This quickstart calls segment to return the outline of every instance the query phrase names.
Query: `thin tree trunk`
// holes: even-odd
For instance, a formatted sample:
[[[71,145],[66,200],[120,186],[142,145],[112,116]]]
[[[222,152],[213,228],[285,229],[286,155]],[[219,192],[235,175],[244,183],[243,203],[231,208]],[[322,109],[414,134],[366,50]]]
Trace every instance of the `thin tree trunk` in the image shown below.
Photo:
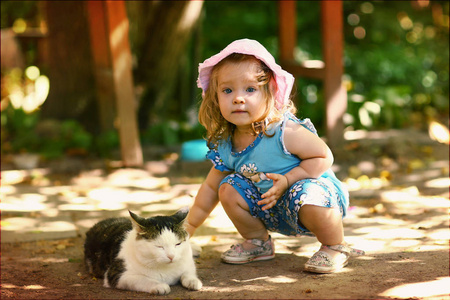
[[[43,117],[60,119],[75,118],[84,124],[88,129],[93,130],[98,127],[98,119],[95,98],[95,88],[91,62],[91,57],[87,16],[84,1],[45,1],[45,11],[47,16],[48,34],[48,65],[50,84],[50,90],[48,98],[42,107],[42,113]]]
[[[135,51],[137,55],[137,64],[136,81],[146,87],[141,99],[138,116],[140,129],[145,129],[149,124],[149,120],[155,115],[164,116],[164,110],[168,107],[167,103],[172,100],[176,88],[177,76],[180,66],[181,58],[185,55],[189,40],[200,17],[203,1],[153,1],[145,2],[137,1],[128,4],[132,14],[144,15],[148,18],[146,23],[143,18],[137,18],[138,25],[144,27],[144,35],[136,38]]]

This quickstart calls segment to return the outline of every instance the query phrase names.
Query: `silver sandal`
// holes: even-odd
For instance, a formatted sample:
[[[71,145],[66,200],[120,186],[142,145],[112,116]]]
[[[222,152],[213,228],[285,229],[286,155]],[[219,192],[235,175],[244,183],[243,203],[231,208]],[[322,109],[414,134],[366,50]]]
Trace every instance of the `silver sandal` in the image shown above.
[[[275,257],[275,251],[274,243],[269,235],[269,239],[266,241],[255,239],[245,241],[259,247],[249,250],[244,250],[243,245],[241,244],[232,245],[230,249],[223,253],[221,256],[222,261],[226,263],[233,264],[243,264],[248,263],[254,261],[269,260]]]
[[[348,247],[347,245],[340,244],[330,246],[324,245],[306,262],[305,267],[305,271],[317,273],[332,273],[340,270],[345,267],[348,263],[350,256],[358,256],[366,254],[364,251]],[[331,255],[322,250],[324,249],[329,249],[334,251],[341,252],[336,257],[332,258]]]

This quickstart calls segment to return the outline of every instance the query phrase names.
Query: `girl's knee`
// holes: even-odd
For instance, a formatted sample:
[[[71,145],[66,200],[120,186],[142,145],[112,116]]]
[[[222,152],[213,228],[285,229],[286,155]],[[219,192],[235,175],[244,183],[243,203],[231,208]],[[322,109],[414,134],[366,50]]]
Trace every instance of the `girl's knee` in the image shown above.
[[[312,205],[305,205],[300,208],[299,215],[300,220],[305,226],[314,227],[326,227],[340,225],[342,224],[342,215],[339,210],[340,209],[335,208],[331,208]]]
[[[219,188],[218,194],[219,198],[219,200],[224,208],[227,209],[233,209],[237,208],[246,210],[250,210],[248,205],[241,195],[235,188],[234,186],[227,183],[223,183]]]
[[[218,191],[219,201],[224,205],[231,205],[236,202],[236,198],[240,195],[238,193],[233,186],[227,183],[225,183],[220,186]]]

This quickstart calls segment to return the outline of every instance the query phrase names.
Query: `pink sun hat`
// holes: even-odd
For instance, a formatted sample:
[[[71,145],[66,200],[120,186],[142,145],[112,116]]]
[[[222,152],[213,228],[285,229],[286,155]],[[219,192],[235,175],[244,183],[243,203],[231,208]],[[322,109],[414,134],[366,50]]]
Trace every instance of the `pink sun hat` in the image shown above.
[[[280,109],[289,102],[290,94],[295,80],[293,76],[284,70],[276,63],[274,58],[267,50],[267,49],[258,42],[254,40],[246,39],[235,40],[220,52],[199,64],[199,75],[197,82],[198,87],[202,89],[204,94],[208,87],[212,70],[214,66],[226,57],[233,53],[237,53],[256,56],[255,57],[262,61],[273,71],[277,85],[277,91],[275,96],[276,100],[276,107]]]

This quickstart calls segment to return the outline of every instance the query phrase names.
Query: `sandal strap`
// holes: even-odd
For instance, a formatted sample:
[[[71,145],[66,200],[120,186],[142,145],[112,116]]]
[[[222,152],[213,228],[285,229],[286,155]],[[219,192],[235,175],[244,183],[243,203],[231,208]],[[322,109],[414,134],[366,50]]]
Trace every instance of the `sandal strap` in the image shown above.
[[[323,247],[336,251],[352,256],[358,256],[365,255],[365,253],[363,250],[355,249],[343,244],[339,244],[337,245],[323,245]]]
[[[262,240],[258,239],[250,239],[245,241],[254,245],[257,246],[259,246],[260,247],[264,245],[267,241]],[[271,239],[270,235],[269,237],[269,241]]]

